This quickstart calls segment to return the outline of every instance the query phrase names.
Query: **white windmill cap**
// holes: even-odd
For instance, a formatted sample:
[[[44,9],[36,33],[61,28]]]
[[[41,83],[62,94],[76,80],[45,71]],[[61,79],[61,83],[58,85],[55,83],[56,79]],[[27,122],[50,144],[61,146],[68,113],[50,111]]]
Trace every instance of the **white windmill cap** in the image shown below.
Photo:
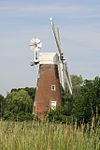
[[[58,54],[55,52],[42,52],[44,53],[40,53],[39,56],[39,64],[58,64]]]

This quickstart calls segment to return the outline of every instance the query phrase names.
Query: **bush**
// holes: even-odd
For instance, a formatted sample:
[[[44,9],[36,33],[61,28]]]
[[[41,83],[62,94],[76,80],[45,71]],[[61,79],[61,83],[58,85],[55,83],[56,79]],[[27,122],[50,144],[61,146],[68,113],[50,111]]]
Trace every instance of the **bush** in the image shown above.
[[[49,122],[53,122],[60,123],[58,122],[65,123],[70,123],[72,120],[72,118],[68,111],[68,109],[67,105],[63,105],[65,106],[57,106],[56,109],[53,110],[53,109],[48,110],[46,113],[46,117]]]

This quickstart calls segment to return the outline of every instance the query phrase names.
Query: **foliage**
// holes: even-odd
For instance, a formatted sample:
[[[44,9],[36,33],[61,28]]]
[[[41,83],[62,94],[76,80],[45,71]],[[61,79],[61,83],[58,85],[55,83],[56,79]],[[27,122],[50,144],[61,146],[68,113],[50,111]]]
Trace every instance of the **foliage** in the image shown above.
[[[51,123],[25,122],[11,122],[4,121],[6,122],[1,121],[3,122],[0,122],[0,150],[44,150],[99,150],[100,148],[100,126],[94,130],[92,129],[94,128],[89,129],[87,124],[87,127],[84,133],[84,126],[82,123],[80,128],[76,128],[76,124],[75,126],[66,124],[59,124]]]
[[[0,97],[0,119],[3,115],[4,111],[5,100],[3,96],[1,94]]]
[[[62,89],[62,93],[63,105],[60,107],[58,107],[54,110],[49,110],[48,113],[48,117],[49,121],[60,122],[64,123],[65,122],[70,122],[72,120],[77,120],[78,124],[81,124],[82,122],[86,123],[90,123],[93,117],[96,124],[96,122],[98,122],[100,114],[100,78],[98,77],[97,77],[93,80],[85,80],[83,83],[83,80],[81,76],[79,76],[73,75],[72,78],[73,91],[73,95],[71,96],[69,93],[67,87],[65,93]]]
[[[34,103],[35,94],[36,88],[30,87],[26,87],[24,88],[12,89],[11,92],[16,91],[16,92],[22,90],[22,89],[28,92],[28,94],[31,98],[33,101]]]
[[[46,113],[47,120],[50,122],[61,123],[59,122],[64,123],[70,123],[72,120],[72,116],[71,118],[68,108],[69,110],[68,105],[64,104],[66,105],[61,106],[57,106],[56,109],[53,110],[53,109],[48,110]]]
[[[73,106],[73,116],[77,118],[78,122],[82,122],[84,120],[85,123],[90,122],[91,122],[91,120],[94,115],[95,118],[97,114],[100,115],[100,78],[98,77],[97,77],[93,80],[85,80],[83,86],[81,88],[80,95],[78,95],[78,96],[75,100]]]
[[[62,106],[58,107],[54,110],[49,110],[47,114],[46,112],[49,121],[60,122],[64,123],[66,122],[70,122],[74,119],[71,118],[73,118],[72,111],[73,107],[73,103],[76,97],[79,96],[79,91],[80,93],[81,86],[83,82],[83,80],[81,76],[73,75],[71,77],[73,89],[73,95],[70,95],[67,85],[66,86],[65,92],[61,86],[61,91],[62,99],[63,103]]]
[[[22,89],[18,91],[13,91],[7,95],[6,100],[6,106],[4,112],[3,118],[5,119],[12,120],[21,120],[19,121],[27,120],[31,120],[33,119],[32,110],[33,102],[31,98],[28,94],[28,92]]]
[[[83,83],[83,80],[81,76],[73,75],[71,77],[73,88],[73,95],[71,96],[68,90],[68,88],[66,85],[66,90],[64,93],[63,89],[61,90],[63,103],[62,106],[57,107],[55,110],[49,110],[47,114],[46,114],[49,121],[60,122],[64,123],[67,122],[69,123],[70,122],[73,120],[77,120],[78,124],[81,124],[82,122],[86,123],[90,123],[93,117],[96,124],[100,117],[100,78],[98,77],[97,77],[93,80],[85,80]],[[9,92],[5,99],[1,94],[0,97],[0,117],[2,117],[6,120],[18,120],[22,121],[27,120],[31,120],[33,119],[32,110],[34,100],[35,92],[35,88],[31,88],[25,87],[27,88],[12,89],[10,93]]]
[[[73,90],[73,98],[75,98],[75,97],[80,95],[80,91],[83,84],[83,79],[81,75],[79,76],[75,75],[71,75],[71,78]]]

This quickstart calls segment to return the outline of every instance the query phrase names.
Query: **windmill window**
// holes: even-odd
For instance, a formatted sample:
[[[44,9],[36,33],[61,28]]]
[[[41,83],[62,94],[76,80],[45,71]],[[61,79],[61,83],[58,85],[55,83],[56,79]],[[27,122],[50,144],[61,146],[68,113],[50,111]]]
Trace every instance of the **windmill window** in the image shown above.
[[[57,104],[56,100],[52,100],[51,103],[51,109],[54,109],[52,110],[56,109],[56,104]]]
[[[51,85],[51,91],[56,91],[56,85]]]

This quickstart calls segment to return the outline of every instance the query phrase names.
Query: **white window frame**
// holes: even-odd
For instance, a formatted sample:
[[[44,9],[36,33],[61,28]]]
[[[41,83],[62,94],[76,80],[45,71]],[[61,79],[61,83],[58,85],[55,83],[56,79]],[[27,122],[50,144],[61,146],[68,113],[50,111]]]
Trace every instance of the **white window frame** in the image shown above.
[[[51,91],[56,91],[56,86],[57,85],[53,84],[51,86]]]
[[[55,100],[51,100],[51,104],[49,105],[51,105],[51,109],[54,109],[52,110],[56,109],[57,103],[57,101]]]

